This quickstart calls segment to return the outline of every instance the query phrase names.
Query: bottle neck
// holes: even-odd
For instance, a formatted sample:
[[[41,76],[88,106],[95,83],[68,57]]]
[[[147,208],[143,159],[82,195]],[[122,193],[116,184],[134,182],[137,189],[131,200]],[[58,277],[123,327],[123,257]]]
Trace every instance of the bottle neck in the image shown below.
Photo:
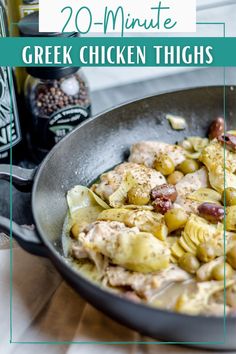
[[[7,19],[6,10],[4,5],[2,1],[0,0],[0,37],[7,37],[8,35]]]

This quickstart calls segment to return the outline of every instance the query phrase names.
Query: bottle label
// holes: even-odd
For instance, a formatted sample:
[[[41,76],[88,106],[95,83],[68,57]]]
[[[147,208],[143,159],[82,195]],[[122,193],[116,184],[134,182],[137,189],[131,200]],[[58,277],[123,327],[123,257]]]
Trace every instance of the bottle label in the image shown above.
[[[14,92],[11,86],[11,73],[9,68],[5,67],[0,67],[0,153],[3,157],[5,152],[10,149],[10,147],[15,145],[21,141],[21,135],[18,118],[18,114]],[[0,37],[5,37],[6,35],[3,13],[1,6],[0,7]]]
[[[48,122],[48,128],[50,132],[51,139],[53,140],[53,145],[57,143],[66,135],[70,132],[84,120],[88,118],[90,115],[90,107],[86,108],[79,106],[71,106],[69,107],[61,110],[56,112],[57,113],[52,114]]]
[[[20,13],[20,17],[23,18],[28,15],[39,10],[39,8],[38,1],[34,2],[32,0],[32,5],[29,1],[29,4],[25,3],[27,4],[24,3],[24,5],[20,5],[19,7]]]

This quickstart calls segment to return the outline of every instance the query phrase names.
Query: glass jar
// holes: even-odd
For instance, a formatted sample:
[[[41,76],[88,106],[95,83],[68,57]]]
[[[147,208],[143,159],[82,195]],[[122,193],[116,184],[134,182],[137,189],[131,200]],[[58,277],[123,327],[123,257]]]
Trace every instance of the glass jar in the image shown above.
[[[53,146],[57,143],[67,134],[77,127],[81,122],[90,117],[91,111],[91,106],[88,86],[81,69],[70,67],[29,67],[27,70],[29,74],[26,80],[25,87],[25,96],[30,118],[29,127],[29,133],[30,143],[34,156],[39,163],[42,160]]]

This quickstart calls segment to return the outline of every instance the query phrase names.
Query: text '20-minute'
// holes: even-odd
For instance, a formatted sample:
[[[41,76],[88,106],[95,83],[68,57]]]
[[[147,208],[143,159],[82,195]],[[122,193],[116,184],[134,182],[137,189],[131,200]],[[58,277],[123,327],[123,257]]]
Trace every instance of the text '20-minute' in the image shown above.
[[[88,34],[91,30],[93,26],[100,26],[103,33],[106,34],[113,31],[118,32],[123,37],[126,31],[131,30],[136,31],[141,28],[144,32],[154,28],[157,32],[163,30],[161,29],[169,30],[173,28],[177,25],[177,21],[171,18],[169,14],[170,7],[162,5],[160,0],[156,7],[150,7],[151,15],[149,18],[137,18],[125,10],[122,6],[118,6],[115,10],[110,9],[106,5],[104,12],[103,18],[96,21],[90,8],[86,6],[82,6],[76,11],[70,6],[66,6],[60,12],[65,15],[65,23],[61,31],[66,33],[68,25],[72,25],[75,29],[77,31],[82,34]]]

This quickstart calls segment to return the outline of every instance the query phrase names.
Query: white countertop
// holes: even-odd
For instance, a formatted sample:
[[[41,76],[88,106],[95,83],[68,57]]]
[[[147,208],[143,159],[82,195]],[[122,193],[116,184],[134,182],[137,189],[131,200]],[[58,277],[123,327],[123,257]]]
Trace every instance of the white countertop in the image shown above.
[[[192,349],[174,345],[147,344],[152,340],[142,336],[135,332],[120,325],[98,311],[88,304],[73,290],[64,282],[49,261],[28,254],[17,246],[13,250],[13,305],[12,310],[13,324],[12,328],[13,342],[23,342],[21,343],[9,343],[9,306],[10,290],[9,261],[10,253],[8,249],[0,250],[0,267],[1,271],[0,286],[0,312],[1,316],[0,327],[1,338],[0,343],[0,354],[40,354],[44,353],[51,354],[152,354],[176,354],[180,353],[185,354],[208,354],[209,352],[202,350],[200,345],[197,349]],[[100,341],[117,342],[122,341],[137,342],[141,341],[146,344],[108,345],[91,343]],[[78,342],[92,342],[89,344],[54,344],[61,341]],[[41,344],[32,344],[35,342],[52,342]]]

